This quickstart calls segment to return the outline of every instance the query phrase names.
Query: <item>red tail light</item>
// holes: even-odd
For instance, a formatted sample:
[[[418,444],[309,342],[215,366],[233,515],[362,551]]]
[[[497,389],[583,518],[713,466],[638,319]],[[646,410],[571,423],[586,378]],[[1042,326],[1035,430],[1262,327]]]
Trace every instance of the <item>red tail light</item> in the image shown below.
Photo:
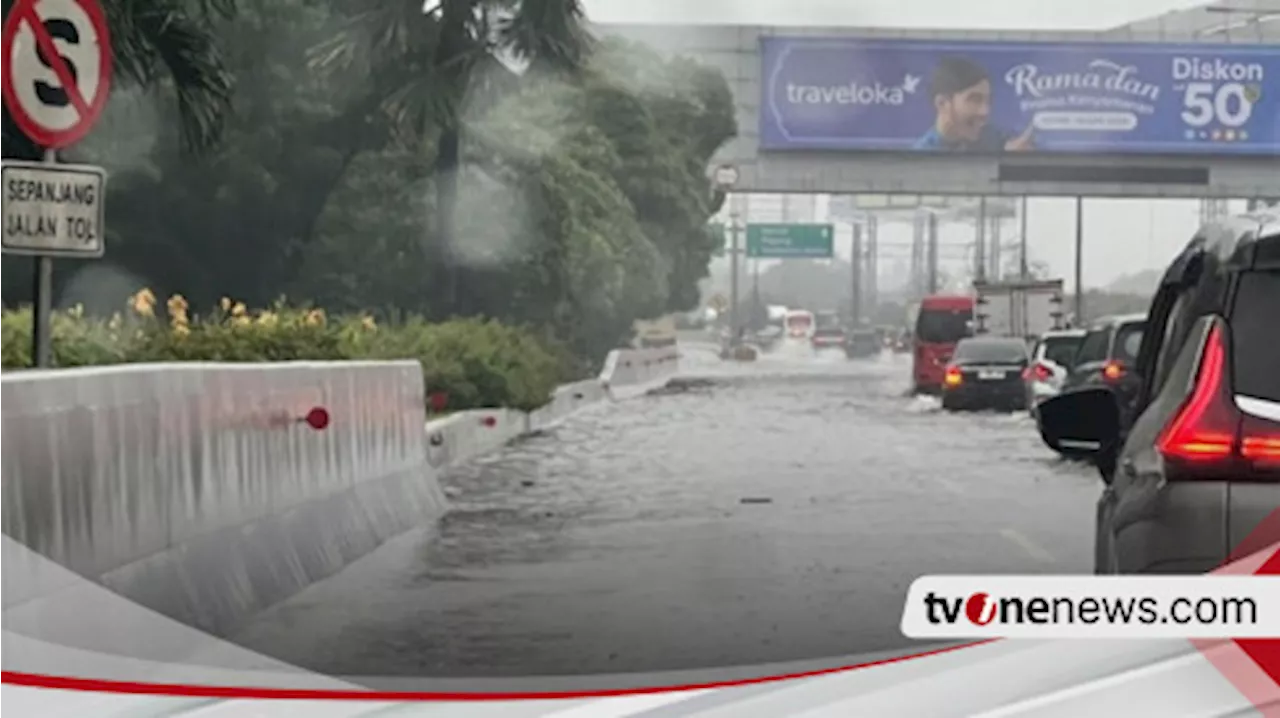
[[[1280,465],[1280,424],[1246,414],[1242,420],[1240,449],[1241,457],[1259,464]]]
[[[1216,326],[1210,332],[1193,390],[1157,440],[1157,449],[1167,459],[1198,464],[1229,462],[1240,459],[1259,464],[1274,464],[1280,461],[1280,424],[1241,412],[1235,403],[1228,380],[1225,340],[1221,328]]]
[[[960,368],[956,366],[947,366],[945,370],[944,379],[944,384],[948,386],[957,386],[962,383],[962,374]]]
[[[1048,381],[1053,377],[1053,373],[1048,367],[1041,363],[1037,363],[1023,371],[1023,380]]]
[[[1125,369],[1122,363],[1114,361],[1106,363],[1103,369],[1103,376],[1109,381],[1113,382],[1123,377],[1125,373]]]

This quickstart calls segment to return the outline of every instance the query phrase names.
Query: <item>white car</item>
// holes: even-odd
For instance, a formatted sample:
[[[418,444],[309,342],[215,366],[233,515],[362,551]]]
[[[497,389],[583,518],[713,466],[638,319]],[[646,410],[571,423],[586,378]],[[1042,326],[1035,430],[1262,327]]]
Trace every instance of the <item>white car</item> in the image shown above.
[[[1037,340],[1032,350],[1030,363],[1023,374],[1027,397],[1027,405],[1034,416],[1038,404],[1059,394],[1078,347],[1087,332],[1082,329],[1048,331]]]

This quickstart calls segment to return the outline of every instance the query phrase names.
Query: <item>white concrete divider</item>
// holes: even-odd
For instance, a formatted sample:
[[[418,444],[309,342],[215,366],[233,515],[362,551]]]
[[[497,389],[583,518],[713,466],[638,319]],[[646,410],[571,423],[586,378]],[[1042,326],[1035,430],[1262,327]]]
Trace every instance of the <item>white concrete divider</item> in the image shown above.
[[[577,411],[607,399],[620,400],[641,394],[669,379],[678,369],[678,349],[673,346],[647,349],[620,349],[611,351],[598,378],[558,386],[547,405],[528,413],[504,409],[483,409],[463,411],[426,423],[431,465],[440,468],[488,453],[532,432],[547,429]]]
[[[38,627],[81,625],[98,610],[98,584],[154,611],[215,635],[227,635],[245,618],[332,574],[405,530],[433,523],[448,508],[434,468],[472,458],[629,389],[643,390],[677,371],[676,349],[615,350],[600,377],[558,387],[548,404],[531,413],[503,409],[468,411],[427,423],[421,367],[416,361],[140,364],[45,371],[5,372],[0,378],[3,395],[3,533],[3,603],[6,627],[39,637]],[[304,418],[318,408],[329,421],[313,429]],[[128,625],[114,628],[119,641],[131,640]]]
[[[663,347],[613,350],[607,358],[599,380],[614,399],[629,398],[643,393],[664,382],[679,371],[679,350],[677,345]]]
[[[149,608],[216,635],[232,629],[241,619],[331,574],[405,530],[435,521],[447,503],[428,462],[422,372],[417,361],[395,362],[287,362],[267,364],[173,363],[4,373],[0,378],[3,394],[3,533],[25,548]],[[69,584],[8,550],[3,560],[5,618],[18,608],[32,620],[56,621],[27,604],[75,606],[56,595]],[[315,429],[302,419],[318,407],[327,413],[328,425]]]
[[[448,466],[488,452],[525,434],[528,430],[528,414],[520,411],[507,409],[482,409],[461,411],[426,423],[426,435],[428,440],[430,463],[437,468]]]

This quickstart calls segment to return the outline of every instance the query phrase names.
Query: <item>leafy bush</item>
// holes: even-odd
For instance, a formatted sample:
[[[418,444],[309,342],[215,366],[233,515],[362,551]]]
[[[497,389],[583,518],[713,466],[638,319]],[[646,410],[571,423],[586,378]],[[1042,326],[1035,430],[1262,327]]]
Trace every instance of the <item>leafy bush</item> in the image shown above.
[[[322,310],[289,306],[281,302],[271,308],[254,312],[228,299],[206,316],[192,316],[185,300],[179,296],[168,299],[163,317],[157,317],[155,297],[146,289],[131,297],[129,311],[105,320],[85,317],[79,308],[54,314],[52,338],[55,365],[64,367],[131,362],[195,361],[260,362],[296,360],[417,359],[422,365],[427,393],[445,393],[450,410],[501,406],[531,411],[547,402],[556,384],[567,379],[570,366],[564,349],[524,329],[476,319],[431,323],[416,317],[392,324],[379,325],[368,316],[327,317]],[[32,311],[26,308],[1,314],[3,368],[8,369],[31,367]]]

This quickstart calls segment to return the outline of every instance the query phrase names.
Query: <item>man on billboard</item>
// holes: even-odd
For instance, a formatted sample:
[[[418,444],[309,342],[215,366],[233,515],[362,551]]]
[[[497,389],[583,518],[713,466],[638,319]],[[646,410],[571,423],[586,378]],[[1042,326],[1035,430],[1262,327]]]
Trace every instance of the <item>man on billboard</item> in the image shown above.
[[[961,57],[946,57],[941,60],[932,77],[930,92],[936,114],[933,126],[916,142],[915,149],[966,152],[1028,151],[1034,148],[1033,127],[1029,126],[1021,135],[1015,136],[989,124],[992,86],[987,70],[972,60]]]

